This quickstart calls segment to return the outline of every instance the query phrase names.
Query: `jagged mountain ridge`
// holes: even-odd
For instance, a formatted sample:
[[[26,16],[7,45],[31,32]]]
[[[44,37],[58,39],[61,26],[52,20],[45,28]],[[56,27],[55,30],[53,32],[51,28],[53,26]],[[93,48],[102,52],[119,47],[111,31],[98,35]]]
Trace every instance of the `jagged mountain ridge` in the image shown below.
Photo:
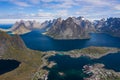
[[[82,17],[74,18],[76,17],[70,17],[65,20],[63,20],[60,18],[59,17],[53,25],[52,24],[49,30],[47,31],[47,35],[48,35],[54,38],[59,39],[85,39],[91,37],[89,36],[89,32],[90,32],[95,30],[93,25],[90,21],[86,20]]]
[[[86,39],[90,37],[89,33],[94,32],[105,33],[109,34],[113,36],[120,37],[120,18],[112,18],[104,19],[104,18],[100,20],[96,20],[93,22],[90,21],[85,19],[84,17],[76,17],[78,18],[72,17],[70,17],[65,20],[63,20],[60,18],[59,17],[53,25],[52,24],[49,30],[47,31],[47,35],[57,39]]]
[[[120,23],[120,18],[112,18],[97,20],[93,21],[93,22],[88,20],[81,16],[79,17],[70,17],[65,20],[64,20],[60,18],[55,19],[43,22],[44,23],[40,23],[35,21],[25,21],[21,20],[20,22],[16,22],[13,26],[13,27],[8,30],[4,30],[2,29],[0,30],[6,31],[10,31],[15,34],[24,34],[30,32],[35,29],[38,29],[46,31],[47,34],[46,35],[50,36],[57,39],[85,39],[90,37],[89,33],[94,32],[107,33],[114,36],[120,37],[119,34],[120,36],[120,28],[119,30],[120,26],[119,27]]]
[[[93,24],[94,24],[95,29],[101,29],[99,28],[104,27],[105,23],[106,22],[104,18],[100,20],[94,20]]]
[[[43,22],[43,23],[38,22],[34,21],[25,21],[21,20],[21,21],[15,23],[9,30],[5,30],[1,29],[1,30],[6,31],[10,31],[14,34],[19,34],[19,35],[31,32],[32,30],[36,30],[37,29],[41,30],[41,29],[46,31],[53,23],[51,20]]]
[[[120,18],[108,18],[104,23],[102,27],[98,29],[100,30],[98,31],[109,34],[113,36],[120,37]]]

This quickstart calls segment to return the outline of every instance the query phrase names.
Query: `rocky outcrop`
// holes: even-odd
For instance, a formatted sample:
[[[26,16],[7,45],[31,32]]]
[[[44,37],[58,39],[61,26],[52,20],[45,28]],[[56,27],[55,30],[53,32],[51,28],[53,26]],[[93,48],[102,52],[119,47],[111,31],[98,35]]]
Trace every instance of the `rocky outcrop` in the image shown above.
[[[83,66],[83,69],[84,73],[89,74],[87,75],[92,75],[88,78],[84,78],[84,80],[119,80],[120,78],[120,73],[110,70],[104,69],[104,64],[95,64],[93,65],[87,65]]]
[[[53,23],[55,24],[52,24],[50,28],[47,32],[47,36],[48,35],[56,39],[85,39],[90,38],[89,33],[95,30],[93,24],[89,21],[85,19],[82,17],[74,18],[76,17],[70,17],[65,20],[61,20],[63,19],[59,18]]]

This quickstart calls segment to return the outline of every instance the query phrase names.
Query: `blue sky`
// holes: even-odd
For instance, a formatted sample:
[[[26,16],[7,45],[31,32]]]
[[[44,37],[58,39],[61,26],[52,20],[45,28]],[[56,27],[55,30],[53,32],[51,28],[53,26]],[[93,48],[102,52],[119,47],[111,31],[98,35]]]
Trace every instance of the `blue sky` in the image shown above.
[[[104,18],[111,17],[120,17],[120,0],[0,0],[0,21],[10,19],[15,19],[13,20],[20,19],[36,19],[42,21],[50,19],[58,18],[59,17],[66,18],[70,16],[76,16],[74,17],[80,16],[84,16],[86,18],[91,20]]]

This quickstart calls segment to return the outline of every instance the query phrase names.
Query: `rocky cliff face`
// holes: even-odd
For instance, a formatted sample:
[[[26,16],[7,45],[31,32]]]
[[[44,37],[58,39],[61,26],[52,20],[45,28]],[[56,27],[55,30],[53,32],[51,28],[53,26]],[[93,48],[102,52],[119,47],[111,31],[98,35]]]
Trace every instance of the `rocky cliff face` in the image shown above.
[[[105,24],[101,29],[101,31],[112,35],[118,37],[120,37],[120,18],[108,18],[105,23]]]
[[[54,20],[54,25],[53,23],[47,33],[47,35],[48,35],[54,38],[59,39],[85,39],[90,37],[89,34],[89,32],[91,32],[95,30],[93,25],[90,21],[86,20],[82,17],[74,18],[76,17],[70,17],[65,20],[60,19],[62,18],[58,18],[55,22]]]
[[[0,31],[0,56],[5,53],[9,52],[11,48],[12,49],[14,50],[15,49],[23,50],[27,49],[24,43],[21,38],[17,35],[11,36],[4,32]]]
[[[106,20],[102,20],[98,21],[98,22],[95,26],[97,31],[100,32],[109,34],[113,36],[120,37],[120,18],[109,18]]]
[[[40,28],[46,31],[49,29],[53,22],[50,20],[48,21],[46,21],[42,23],[41,24]]]
[[[99,29],[104,26],[106,21],[105,20],[104,18],[100,20],[96,20],[93,22],[95,29]]]

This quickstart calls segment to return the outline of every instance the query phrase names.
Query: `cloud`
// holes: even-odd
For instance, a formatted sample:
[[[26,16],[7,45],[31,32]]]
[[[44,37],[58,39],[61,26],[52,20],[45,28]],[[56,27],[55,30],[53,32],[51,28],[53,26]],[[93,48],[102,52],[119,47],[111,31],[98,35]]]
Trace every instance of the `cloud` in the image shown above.
[[[110,5],[109,2],[104,0],[105,1],[101,0],[84,0],[84,2],[85,2],[92,5],[99,6],[106,6]]]
[[[63,17],[64,19],[65,16],[68,17],[68,10],[57,10],[55,15],[57,16],[55,17]]]
[[[79,6],[77,7],[84,6],[90,6],[99,7],[103,7],[107,6],[111,7],[115,6],[118,2],[118,0],[0,0],[1,1],[8,1],[19,6],[28,7],[33,6],[37,6],[49,8],[59,9],[63,8],[67,9],[65,8],[71,8],[75,6]]]
[[[120,5],[116,5],[113,7],[117,10],[120,10]]]
[[[10,0],[10,2],[19,6],[26,7],[30,7],[31,5],[26,2],[18,0]]]
[[[33,4],[39,4],[40,2],[40,0],[28,0]]]
[[[1,1],[6,1],[6,2],[8,1],[13,4],[18,5],[15,7],[18,7],[13,9],[15,10],[16,8],[16,11],[20,10],[24,12],[25,13],[14,12],[14,14],[5,13],[7,14],[5,15],[0,15],[0,18],[25,18],[29,19],[27,18],[40,19],[51,19],[59,17],[63,17],[63,18],[71,16],[83,16],[94,19],[96,18],[100,18],[112,16],[120,16],[117,11],[120,11],[120,1],[118,0],[0,0]],[[31,8],[31,12],[26,12],[30,10]],[[18,8],[20,9],[17,9]]]
[[[20,20],[28,21],[32,21],[36,20],[38,22],[43,22],[43,19],[29,19],[31,18],[27,19],[21,18],[23,19],[0,19],[0,24],[13,24],[17,21],[22,21]]]

